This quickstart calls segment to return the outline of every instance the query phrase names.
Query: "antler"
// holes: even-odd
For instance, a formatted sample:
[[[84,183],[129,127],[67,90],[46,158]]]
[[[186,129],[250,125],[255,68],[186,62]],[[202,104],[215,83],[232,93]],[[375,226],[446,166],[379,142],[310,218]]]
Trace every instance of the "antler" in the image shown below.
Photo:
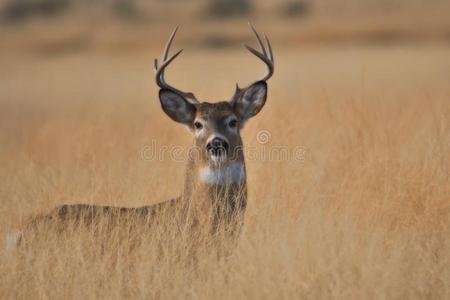
[[[274,71],[274,58],[272,48],[268,38],[264,33],[264,38],[266,42],[267,47],[263,42],[260,36],[250,22],[249,25],[255,35],[262,52],[259,51],[248,45],[244,43],[243,46],[247,48],[250,52],[256,56],[265,63],[267,69],[265,75],[261,78],[253,82],[244,88],[239,88],[238,84],[236,84],[236,90],[234,95],[230,101],[233,102],[237,100],[241,96],[242,92],[255,83],[259,81],[265,81],[269,79],[273,75]]]
[[[169,57],[169,50],[173,40],[179,27],[180,26],[176,26],[172,32],[166,45],[161,60],[161,64],[159,64],[158,59],[154,59],[154,67],[156,82],[158,86],[162,89],[167,89],[177,93],[186,98],[190,102],[194,104],[199,102],[192,92],[184,92],[166,83],[164,76],[164,71],[167,66],[184,50],[182,49],[178,50],[177,52]]]
[[[262,53],[251,47],[246,44],[243,44],[248,50],[260,59],[266,64],[267,70],[265,75],[260,79],[254,82],[254,83],[258,81],[265,81],[269,79],[273,74],[274,70],[274,59],[271,45],[269,39],[264,33],[264,37],[267,44],[267,46],[265,46],[261,38],[251,23],[249,23],[249,25],[254,33],[262,51]]]

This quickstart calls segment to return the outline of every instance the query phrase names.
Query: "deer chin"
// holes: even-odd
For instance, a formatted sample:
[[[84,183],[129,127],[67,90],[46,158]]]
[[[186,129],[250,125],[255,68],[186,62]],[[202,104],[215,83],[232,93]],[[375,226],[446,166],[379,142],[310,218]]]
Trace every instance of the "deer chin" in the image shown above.
[[[215,185],[239,184],[245,182],[245,178],[246,178],[244,165],[240,162],[231,162],[227,164],[220,167],[214,167],[210,165],[200,168],[200,174],[199,172],[200,179],[203,183]]]
[[[228,163],[228,157],[227,153],[210,153],[212,152],[208,153],[208,162],[210,166],[216,167],[220,167]]]

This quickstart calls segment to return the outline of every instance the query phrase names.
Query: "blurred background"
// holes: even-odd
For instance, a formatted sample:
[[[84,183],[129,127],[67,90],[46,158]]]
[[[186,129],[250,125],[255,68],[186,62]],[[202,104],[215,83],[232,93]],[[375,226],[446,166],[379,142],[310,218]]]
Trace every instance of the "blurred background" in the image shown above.
[[[309,298],[318,299],[449,299],[448,270],[450,259],[449,227],[450,163],[450,0],[113,0],[0,0],[0,237],[29,217],[64,203],[88,203],[123,206],[139,206],[164,201],[181,193],[184,177],[184,161],[172,159],[169,149],[189,148],[191,137],[184,127],[171,121],[161,110],[153,73],[153,58],[159,58],[172,28],[181,26],[171,50],[186,49],[166,70],[166,81],[182,90],[194,92],[197,98],[213,102],[230,98],[238,81],[242,87],[262,75],[265,66],[241,46],[241,42],[257,46],[247,21],[270,37],[275,55],[275,73],[268,83],[268,99],[262,112],[247,123],[242,133],[245,146],[261,153],[275,148],[304,150],[304,159],[251,159],[247,156],[249,199],[243,234],[234,266],[215,269],[216,264],[200,261],[198,275],[185,271],[185,264],[170,256],[177,248],[148,261],[146,247],[130,266],[128,254],[118,265],[110,261],[122,248],[97,246],[83,251],[78,234],[65,246],[48,248],[56,239],[50,234],[42,239],[42,248],[25,252],[23,268],[11,258],[0,264],[0,295],[7,299],[26,298],[159,298],[254,299]],[[150,148],[163,155],[147,160],[142,153]],[[256,137],[261,130],[269,135],[266,144],[259,143]]]
[[[349,108],[349,101],[360,101],[355,111],[397,116],[395,105],[402,107],[412,99],[421,105],[446,98],[449,94],[450,62],[450,0],[272,0],[266,1],[240,0],[0,0],[0,158],[3,166],[2,179],[15,182],[2,190],[2,198],[39,208],[77,199],[131,205],[157,201],[177,195],[183,181],[183,163],[169,160],[143,163],[139,155],[142,148],[157,140],[157,147],[172,145],[189,146],[190,137],[182,127],[171,123],[160,109],[152,67],[154,58],[159,58],[171,30],[179,23],[181,27],[171,51],[184,47],[185,52],[166,70],[168,81],[181,89],[194,92],[199,99],[214,101],[227,99],[232,95],[236,81],[244,85],[262,75],[265,67],[241,46],[242,42],[257,45],[246,22],[251,21],[259,31],[267,33],[272,42],[276,61],[275,76],[269,80],[269,100],[262,114],[249,123],[244,133],[244,140],[250,145],[255,144],[255,132],[263,129],[271,132],[274,144],[306,147],[318,162],[337,149],[329,138],[336,126],[324,111],[338,114],[337,125],[344,124],[342,119]],[[370,116],[354,114],[349,117],[351,128],[357,130],[371,118],[373,129],[382,125],[397,126]],[[324,168],[319,165],[305,164],[292,171],[307,176]],[[160,189],[166,177],[175,178],[179,188]],[[258,162],[252,162],[248,170],[257,170]],[[124,180],[124,173],[130,182],[117,184],[117,180]],[[261,162],[260,167],[272,170],[266,162]],[[95,186],[91,178],[100,178]],[[158,190],[158,195],[151,197],[154,189]],[[46,189],[34,190],[44,184]]]
[[[94,1],[76,0],[0,0],[0,13],[2,39],[1,44],[2,49],[19,49],[42,54],[58,54],[95,48],[108,49],[142,49],[156,44],[161,34],[167,34],[168,29],[179,23],[186,27],[190,34],[186,34],[184,44],[210,48],[235,47],[242,39],[242,35],[248,31],[241,25],[249,20],[262,25],[266,31],[270,32],[277,45],[304,46],[338,43],[343,44],[368,43],[375,44],[445,42],[449,40],[450,22],[448,16],[449,0],[336,0],[332,1],[318,0],[270,0],[266,1],[238,0],[100,0]]]

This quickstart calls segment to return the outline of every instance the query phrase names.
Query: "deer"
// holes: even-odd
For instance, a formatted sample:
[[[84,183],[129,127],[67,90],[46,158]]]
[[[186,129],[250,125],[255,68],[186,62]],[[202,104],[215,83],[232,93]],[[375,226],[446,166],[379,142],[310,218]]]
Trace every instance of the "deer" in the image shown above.
[[[234,94],[228,101],[214,102],[200,101],[190,92],[185,92],[167,83],[164,70],[181,54],[182,49],[169,56],[169,51],[179,27],[175,27],[166,43],[161,60],[154,59],[155,80],[159,90],[159,99],[162,110],[170,119],[187,127],[193,138],[192,145],[188,155],[183,192],[179,197],[153,205],[138,207],[121,207],[80,204],[62,205],[43,215],[35,216],[26,222],[22,229],[7,237],[7,248],[25,241],[29,232],[43,224],[57,224],[58,230],[64,230],[68,223],[94,226],[99,218],[105,218],[110,220],[135,219],[156,220],[160,214],[176,215],[177,221],[192,220],[191,225],[200,224],[202,219],[216,228],[222,224],[228,225],[230,233],[237,235],[242,225],[247,203],[247,178],[241,131],[248,120],[258,114],[265,104],[267,96],[267,80],[274,74],[274,58],[269,38],[264,34],[265,43],[253,26],[249,24],[261,49],[259,51],[246,44],[242,45],[265,64],[266,72],[261,78],[242,88],[237,84]]]

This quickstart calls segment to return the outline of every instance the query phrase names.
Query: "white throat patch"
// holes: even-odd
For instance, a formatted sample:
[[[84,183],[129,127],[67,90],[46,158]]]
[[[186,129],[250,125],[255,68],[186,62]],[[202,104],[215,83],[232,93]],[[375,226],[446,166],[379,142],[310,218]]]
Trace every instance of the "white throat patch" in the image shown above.
[[[239,162],[236,162],[228,166],[225,166],[221,168],[215,168],[208,166],[200,169],[200,180],[206,183],[211,184],[216,184],[223,185],[229,183],[242,183],[245,179],[245,172],[243,164]]]

